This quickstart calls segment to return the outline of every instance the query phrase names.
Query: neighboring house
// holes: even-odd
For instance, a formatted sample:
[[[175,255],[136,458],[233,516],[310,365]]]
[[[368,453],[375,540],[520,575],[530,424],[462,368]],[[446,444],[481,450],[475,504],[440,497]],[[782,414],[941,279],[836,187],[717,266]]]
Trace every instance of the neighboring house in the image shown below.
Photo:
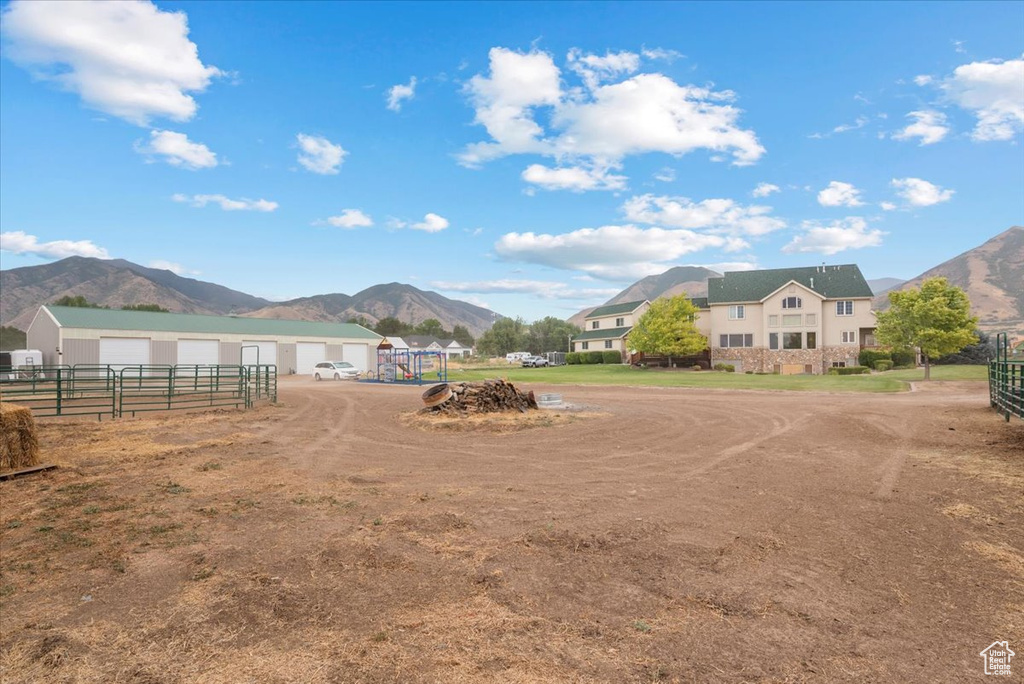
[[[330,360],[345,360],[364,371],[376,364],[376,348],[382,337],[361,326],[353,324],[156,312],[131,311],[45,305],[40,308],[27,331],[27,345],[43,351],[43,362],[47,365],[108,365],[116,369],[139,365],[164,365],[263,364],[276,365],[279,373],[311,374],[315,364]]]
[[[648,299],[599,307],[586,316],[583,332],[575,336],[572,341],[572,351],[577,352],[614,350],[619,352],[625,359],[627,352],[626,336],[650,305]]]
[[[468,356],[472,353],[472,348],[464,347],[454,339],[439,339],[431,336],[417,335],[409,335],[404,338],[407,348],[411,351],[424,351],[444,353],[448,358]],[[400,348],[396,344],[395,348]]]
[[[871,308],[872,292],[857,266],[853,264],[735,272],[726,273],[722,278],[709,278],[707,304],[698,320],[698,326],[709,338],[713,363],[730,363],[739,371],[821,374],[833,367],[856,365],[860,349],[874,346],[875,316]]]
[[[449,358],[458,358],[472,355],[473,350],[472,347],[466,347],[464,346],[456,340],[451,340],[443,347]]]

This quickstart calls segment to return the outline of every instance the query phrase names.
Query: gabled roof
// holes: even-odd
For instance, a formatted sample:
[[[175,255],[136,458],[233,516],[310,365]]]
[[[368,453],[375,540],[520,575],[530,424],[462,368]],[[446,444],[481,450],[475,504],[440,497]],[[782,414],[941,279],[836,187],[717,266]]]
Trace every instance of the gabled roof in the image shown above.
[[[717,304],[735,302],[758,302],[790,281],[795,281],[827,299],[854,298],[870,298],[874,295],[856,264],[845,264],[841,265],[730,272],[719,278],[708,278],[708,304]]]
[[[615,315],[615,314],[630,313],[634,311],[648,300],[641,300],[639,301],[627,302],[599,307],[588,314],[585,318],[587,319]]]
[[[632,328],[633,326],[607,329],[590,330],[577,335],[572,338],[573,342],[578,341],[618,339],[626,335]]]
[[[431,336],[425,335],[409,335],[404,338],[411,349],[422,349],[427,348],[433,344],[438,344],[439,347],[444,347],[437,339]]]
[[[696,308],[701,309],[705,309],[709,308],[708,297],[691,297],[691,302]]]
[[[47,309],[61,327],[110,330],[171,332],[186,333],[223,333],[227,334],[326,337],[352,339],[380,340],[381,336],[359,325],[342,323],[256,318],[157,312],[133,311],[45,305]]]

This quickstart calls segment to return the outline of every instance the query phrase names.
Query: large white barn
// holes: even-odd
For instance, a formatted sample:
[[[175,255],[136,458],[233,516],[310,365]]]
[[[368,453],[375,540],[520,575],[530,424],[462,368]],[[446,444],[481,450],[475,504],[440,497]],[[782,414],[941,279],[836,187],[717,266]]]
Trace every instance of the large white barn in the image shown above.
[[[311,374],[314,364],[324,361],[348,361],[363,371],[376,367],[376,348],[383,337],[359,325],[351,324],[172,313],[131,311],[45,305],[40,308],[27,331],[27,347],[42,350],[44,365],[74,365],[79,364],[120,366],[146,364],[274,364],[280,374]]]

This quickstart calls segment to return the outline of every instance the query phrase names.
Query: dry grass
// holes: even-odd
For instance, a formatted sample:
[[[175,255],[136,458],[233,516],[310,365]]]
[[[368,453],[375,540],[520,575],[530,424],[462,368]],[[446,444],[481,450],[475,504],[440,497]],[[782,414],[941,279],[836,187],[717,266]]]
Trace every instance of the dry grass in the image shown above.
[[[982,541],[968,541],[963,545],[997,564],[1008,572],[1024,579],[1024,556],[1021,552],[1005,543],[995,544]]]
[[[598,417],[605,414],[593,412],[561,412],[546,410],[532,410],[525,413],[515,411],[495,413],[471,414],[464,416],[453,416],[415,412],[400,414],[399,421],[406,426],[425,431],[510,433],[533,429],[565,426],[582,419]]]

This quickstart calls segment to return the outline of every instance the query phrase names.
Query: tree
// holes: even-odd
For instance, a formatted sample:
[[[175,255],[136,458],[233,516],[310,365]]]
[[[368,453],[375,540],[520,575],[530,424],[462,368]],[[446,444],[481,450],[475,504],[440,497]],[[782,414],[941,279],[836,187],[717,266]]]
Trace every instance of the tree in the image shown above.
[[[976,330],[975,334],[978,339],[977,343],[969,345],[954,353],[934,359],[935,365],[986,365],[997,356],[996,339],[984,331]]]
[[[385,336],[393,336],[402,337],[413,333],[413,326],[398,319],[393,317],[385,317],[378,320],[377,324],[373,329],[377,334]]]
[[[452,331],[452,336],[461,346],[469,348],[473,346],[475,342],[474,338],[466,327],[459,325],[455,325]]]
[[[502,356],[515,351],[522,351],[526,344],[527,338],[527,327],[521,318],[501,318],[477,340],[477,346],[481,353],[498,356]]]
[[[552,351],[569,350],[569,337],[578,335],[581,331],[578,327],[564,320],[549,316],[539,320],[530,325],[526,344],[527,350],[534,354],[541,354]]]
[[[169,310],[156,304],[146,304],[132,304],[123,306],[121,310],[156,312],[169,312]]]
[[[442,323],[438,319],[432,318],[428,318],[417,325],[414,330],[415,334],[440,338],[450,337],[450,333],[444,330]]]
[[[978,319],[970,315],[970,300],[961,288],[950,285],[946,278],[937,277],[924,280],[919,288],[889,292],[890,309],[877,314],[876,340],[881,344],[902,352],[917,347],[922,355],[925,367],[924,380],[930,380],[930,359],[954,353],[979,340],[974,333]]]
[[[346,321],[347,324],[352,324],[359,325],[365,327],[371,327],[370,324],[364,316],[359,315],[349,317]]]
[[[630,348],[648,354],[660,354],[670,356],[687,356],[699,353],[707,348],[707,338],[697,330],[695,322],[698,311],[686,294],[668,298],[660,298],[655,300],[629,333],[628,344]]]
[[[53,305],[62,306],[84,308],[109,308],[95,303],[91,303],[83,295],[74,296],[66,295],[53,302]]]
[[[0,329],[0,350],[6,351],[25,348],[27,343],[26,341],[27,333],[12,326],[2,326]]]

